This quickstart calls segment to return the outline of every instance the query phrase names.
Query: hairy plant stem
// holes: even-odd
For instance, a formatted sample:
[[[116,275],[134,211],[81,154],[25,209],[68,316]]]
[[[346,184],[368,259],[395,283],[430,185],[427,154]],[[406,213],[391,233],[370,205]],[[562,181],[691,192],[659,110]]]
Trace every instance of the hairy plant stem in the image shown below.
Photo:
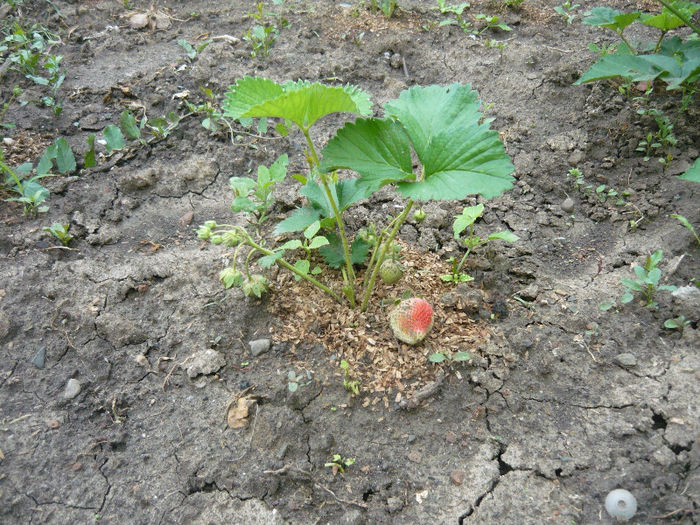
[[[689,27],[698,35],[700,36],[700,28],[693,23],[689,17],[687,17],[667,0],[658,0],[659,2],[687,25]]]
[[[624,36],[622,31],[617,32],[620,38],[623,42],[628,47],[630,51],[633,55],[637,55],[638,54],[636,49]]]
[[[388,248],[392,243],[401,226],[404,222],[415,201],[410,198],[400,216],[396,217],[394,226],[386,239],[381,246],[379,254],[377,258],[369,280],[365,285],[361,307],[361,311],[365,311],[381,265],[385,258]]]
[[[285,268],[301,278],[306,280],[326,293],[339,303],[343,303],[341,297],[328,287],[310,275],[301,271],[291,264],[282,258],[278,258],[275,263]],[[252,253],[258,251],[267,256],[274,255],[274,252],[256,243],[243,228],[234,226],[235,231],[243,237],[242,243],[247,245],[252,248],[246,259],[246,271],[250,277],[248,271],[248,263]],[[212,234],[218,234],[225,233],[227,230],[217,230]]]
[[[333,211],[334,217],[338,228],[344,255],[345,265],[346,263],[347,280],[344,285],[349,285],[349,289],[348,298],[353,309],[355,306],[355,297],[353,284],[355,280],[355,274],[351,259],[350,249],[341,213],[329,187],[328,180],[326,174],[318,170],[319,159],[314,146],[307,129],[301,129],[306,139],[314,166],[319,175],[324,191]]]

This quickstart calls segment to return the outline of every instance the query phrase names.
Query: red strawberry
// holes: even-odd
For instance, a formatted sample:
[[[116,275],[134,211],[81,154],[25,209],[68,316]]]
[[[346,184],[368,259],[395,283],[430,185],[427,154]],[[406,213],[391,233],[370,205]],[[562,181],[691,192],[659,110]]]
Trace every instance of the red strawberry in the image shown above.
[[[422,298],[412,298],[400,302],[391,312],[389,316],[390,325],[396,338],[408,344],[413,345],[423,340],[432,327],[433,323],[433,310],[430,304]]]

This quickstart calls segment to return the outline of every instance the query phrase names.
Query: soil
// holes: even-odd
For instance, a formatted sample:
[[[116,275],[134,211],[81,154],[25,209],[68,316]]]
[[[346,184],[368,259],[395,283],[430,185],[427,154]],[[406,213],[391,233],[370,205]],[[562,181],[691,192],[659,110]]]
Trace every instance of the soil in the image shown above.
[[[391,20],[357,2],[291,1],[270,8],[288,19],[267,59],[253,58],[243,36],[251,26],[252,1],[131,2],[96,0],[85,2],[24,0],[23,17],[44,24],[61,35],[64,110],[58,117],[34,103],[10,105],[3,121],[16,123],[2,147],[10,165],[36,159],[47,143],[63,135],[81,159],[88,135],[117,122],[124,108],[153,118],[172,112],[187,114],[181,97],[200,103],[204,87],[220,97],[242,75],[355,84],[371,94],[376,109],[411,85],[470,83],[478,92],[516,167],[514,189],[490,201],[476,231],[482,235],[508,228],[521,238],[516,244],[495,243],[469,257],[473,282],[456,286],[438,279],[448,257],[464,253],[452,238],[451,217],[482,199],[426,204],[427,221],[401,228],[408,280],[378,290],[374,309],[365,315],[331,307],[281,273],[273,275],[273,292],[261,301],[221,287],[217,275],[233,254],[230,249],[201,243],[194,231],[204,220],[231,221],[229,177],[244,175],[288,152],[291,174],[305,169],[304,137],[248,134],[240,127],[212,134],[200,125],[202,115],[185,117],[167,138],[107,155],[101,144],[99,166],[44,180],[51,193],[48,213],[24,218],[17,203],[0,203],[0,521],[7,523],[439,523],[470,524],[613,523],[603,507],[607,492],[622,487],[635,494],[639,508],[631,523],[700,523],[700,392],[699,315],[700,244],[671,214],[683,215],[700,230],[699,185],[675,178],[692,164],[700,148],[698,97],[682,112],[680,94],[657,89],[649,104],[673,116],[676,141],[668,167],[635,151],[655,122],[637,112],[642,102],[620,94],[613,83],[571,85],[595,58],[587,44],[614,43],[613,35],[554,14],[555,1],[525,0],[519,10],[477,0],[465,13],[497,14],[514,29],[471,38],[454,25],[437,27],[443,17],[429,0],[404,0]],[[410,348],[392,339],[383,306],[412,286],[435,299],[436,326],[422,345]],[[658,292],[658,308],[620,304],[621,278],[633,278],[632,266],[662,248],[662,283],[683,287],[683,293]],[[383,223],[404,201],[384,190],[347,212],[353,232],[371,221]],[[291,178],[279,190],[274,215],[280,219],[302,201]],[[11,69],[2,80],[2,103],[16,82],[31,100],[40,90]],[[74,238],[65,250],[41,228],[58,221],[68,225]],[[469,351],[469,362],[436,365],[427,361],[431,352]],[[347,359],[363,390],[354,398],[344,389],[340,359]],[[314,137],[323,144],[347,116],[323,119]],[[221,36],[190,60],[176,40],[200,41]],[[148,12],[154,24],[138,30],[128,26],[133,12]],[[335,454],[356,460],[342,473],[326,466]],[[691,322],[683,331],[664,329],[664,320],[684,315]],[[656,8],[653,2],[610,1],[617,9]],[[594,190],[603,184],[623,197],[604,198]],[[576,188],[569,169],[581,170],[585,184]],[[619,306],[602,312],[598,304],[613,298]],[[503,42],[503,49],[483,46],[486,37]],[[603,3],[580,0],[579,13]],[[567,196],[574,200],[571,212],[561,208]]]

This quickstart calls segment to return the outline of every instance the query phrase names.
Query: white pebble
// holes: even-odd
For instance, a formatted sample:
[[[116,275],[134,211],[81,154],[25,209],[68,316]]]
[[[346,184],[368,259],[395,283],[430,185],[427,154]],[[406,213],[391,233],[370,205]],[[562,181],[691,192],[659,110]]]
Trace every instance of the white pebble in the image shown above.
[[[633,494],[626,490],[622,489],[615,489],[608,494],[605,501],[605,506],[607,511],[611,517],[615,518],[619,521],[626,521],[630,519],[635,515],[637,508],[637,501]]]

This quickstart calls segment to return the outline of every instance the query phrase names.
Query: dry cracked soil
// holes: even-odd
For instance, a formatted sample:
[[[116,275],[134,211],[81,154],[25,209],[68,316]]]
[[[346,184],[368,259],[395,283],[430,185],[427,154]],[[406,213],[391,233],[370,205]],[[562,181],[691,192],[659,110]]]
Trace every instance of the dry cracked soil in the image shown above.
[[[700,523],[700,356],[698,343],[700,244],[671,214],[681,214],[700,230],[699,185],[676,178],[699,156],[698,95],[683,110],[679,93],[657,89],[648,102],[621,94],[615,82],[571,85],[595,59],[587,44],[612,44],[615,35],[581,24],[582,13],[595,6],[657,9],[655,2],[582,0],[571,25],[554,12],[555,0],[525,0],[516,10],[496,1],[475,1],[463,15],[496,14],[513,29],[468,36],[427,0],[402,0],[391,20],[358,1],[291,0],[265,6],[281,29],[267,58],[253,56],[244,36],[253,24],[254,1],[28,1],[3,13],[26,24],[41,23],[61,37],[51,51],[62,56],[61,115],[32,101],[46,93],[11,68],[3,71],[0,100],[7,103],[3,147],[9,165],[35,160],[56,137],[65,137],[79,160],[76,173],[43,180],[50,193],[48,212],[25,218],[18,203],[0,202],[0,519],[3,523],[456,524],[612,524],[603,502],[610,489],[625,488],[635,495],[639,508],[631,523]],[[471,83],[515,165],[513,189],[487,202],[477,198],[426,204],[426,222],[408,221],[399,236],[411,259],[406,273],[437,296],[435,334],[418,347],[419,365],[410,377],[381,382],[393,365],[373,366],[372,355],[389,336],[383,303],[364,322],[376,332],[371,338],[352,317],[330,312],[282,273],[272,275],[273,291],[262,300],[245,298],[239,289],[223,290],[217,275],[231,258],[231,249],[201,243],[194,230],[206,220],[232,221],[230,177],[249,174],[287,152],[292,173],[305,169],[304,137],[238,126],[209,132],[183,102],[202,103],[208,88],[218,103],[230,85],[245,75],[353,84],[370,93],[376,110],[412,85]],[[507,229],[519,235],[518,243],[495,243],[470,255],[469,270],[476,279],[458,287],[440,280],[436,268],[464,250],[452,239],[452,217],[478,201],[487,205],[478,233]],[[88,136],[116,123],[123,110],[153,118],[174,112],[183,117],[167,137],[108,153],[98,139],[98,166],[83,169]],[[676,292],[659,291],[656,308],[620,303],[621,279],[634,277],[631,267],[661,248],[663,283],[679,287]],[[676,144],[664,151],[671,160],[666,166],[635,151],[655,122],[636,110],[654,107],[673,117]],[[405,202],[392,192],[383,191],[346,212],[353,230],[385,219]],[[455,318],[466,318],[481,335],[467,346],[440,347]],[[273,215],[278,220],[303,202],[291,177],[278,187]],[[354,398],[344,388],[339,361],[347,357],[363,385]],[[470,361],[438,365],[427,361],[431,352],[469,351]],[[74,236],[66,250],[41,228],[58,221]],[[325,118],[313,137],[324,144],[348,116]],[[190,59],[177,40],[212,42]],[[335,454],[356,460],[341,473],[325,466]],[[682,331],[664,328],[665,320],[683,315],[688,323]],[[336,345],[329,331],[339,327],[355,338]],[[389,354],[399,362],[407,348],[394,343]],[[304,316],[296,311],[288,290],[305,304]],[[134,14],[145,15],[146,27],[133,27]],[[379,294],[402,294],[402,281]],[[13,84],[25,89],[19,98],[9,100]],[[618,306],[603,312],[598,305],[613,298]],[[573,167],[581,171],[580,184],[568,173]]]

